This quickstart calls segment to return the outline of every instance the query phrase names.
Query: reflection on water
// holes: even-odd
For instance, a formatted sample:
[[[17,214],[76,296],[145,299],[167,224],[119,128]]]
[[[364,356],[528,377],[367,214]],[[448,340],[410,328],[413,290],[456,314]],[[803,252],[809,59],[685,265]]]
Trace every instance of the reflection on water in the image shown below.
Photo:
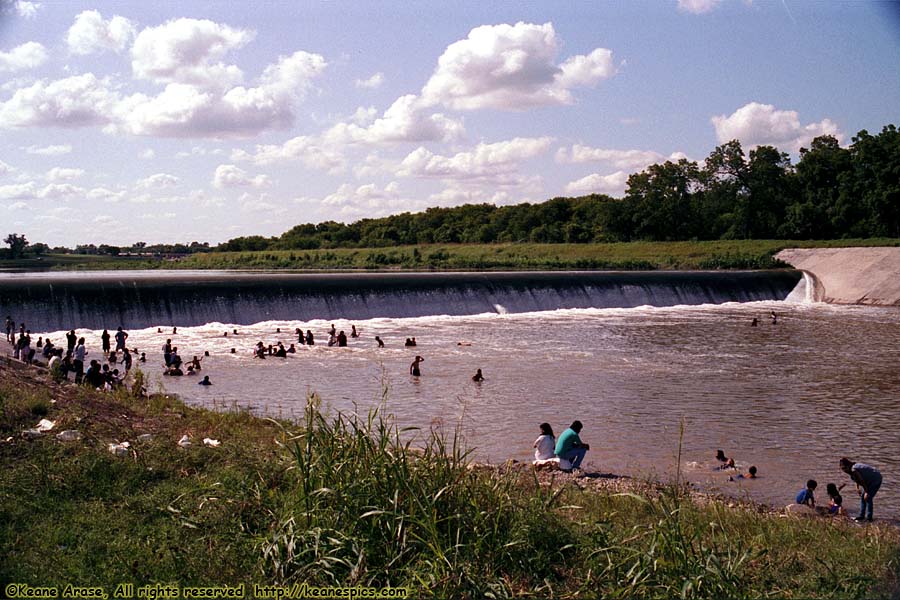
[[[849,481],[837,466],[842,455],[880,467],[886,480],[876,499],[876,516],[900,518],[900,436],[896,433],[900,415],[900,313],[897,309],[766,302],[693,307],[569,310],[526,314],[369,320],[355,323],[363,337],[350,340],[350,348],[304,347],[287,359],[253,360],[250,350],[257,341],[294,343],[293,328],[312,329],[322,345],[329,322],[269,322],[240,328],[241,335],[222,336],[234,326],[222,324],[180,329],[176,336],[151,329],[133,332],[128,344],[148,353],[150,374],[159,367],[163,342],[170,336],[186,357],[210,351],[202,366],[215,385],[204,389],[191,378],[158,380],[190,402],[208,406],[250,405],[259,413],[290,417],[302,414],[306,391],[318,391],[329,410],[364,411],[379,404],[383,385],[389,388],[386,408],[402,425],[460,427],[476,458],[483,460],[529,459],[540,422],[549,421],[558,434],[576,417],[585,423],[582,438],[591,444],[586,465],[607,472],[668,476],[673,473],[680,419],[685,423],[683,466],[689,479],[709,487],[779,505],[788,504],[809,477],[818,479],[823,501],[825,483]],[[758,466],[759,480],[729,484],[727,475],[712,470],[716,448],[735,458],[740,468]],[[425,357],[420,379],[409,376],[408,366],[416,353]],[[88,345],[99,355],[99,332],[90,332]],[[478,385],[470,380],[477,367],[483,369],[486,380]],[[415,335],[419,347],[403,348],[403,339]],[[849,509],[856,510],[855,493],[844,495]],[[377,350],[374,335],[383,338],[388,348]],[[769,310],[779,312],[778,325],[770,324]],[[336,328],[350,331],[350,322],[335,321]],[[752,317],[760,318],[759,327],[750,328]]]

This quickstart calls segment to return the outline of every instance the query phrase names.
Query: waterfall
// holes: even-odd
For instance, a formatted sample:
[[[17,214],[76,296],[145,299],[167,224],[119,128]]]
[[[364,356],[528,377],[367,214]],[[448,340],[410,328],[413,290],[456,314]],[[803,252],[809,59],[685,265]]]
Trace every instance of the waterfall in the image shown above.
[[[663,306],[787,299],[802,277],[799,271],[738,272],[584,272],[311,274],[226,272],[114,272],[7,275],[0,277],[0,316],[8,315],[36,330],[58,330],[82,327],[96,329],[121,327],[194,326],[212,322],[248,324],[269,320],[358,319],[492,313],[515,313],[572,308],[625,308],[646,305]]]

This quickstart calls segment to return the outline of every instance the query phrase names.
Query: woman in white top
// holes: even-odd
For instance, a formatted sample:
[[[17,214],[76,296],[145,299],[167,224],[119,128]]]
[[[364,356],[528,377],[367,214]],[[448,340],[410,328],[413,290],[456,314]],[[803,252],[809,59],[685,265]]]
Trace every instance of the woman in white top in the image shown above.
[[[541,434],[534,443],[535,453],[535,460],[546,460],[555,458],[555,437],[551,427],[547,422],[540,425]]]

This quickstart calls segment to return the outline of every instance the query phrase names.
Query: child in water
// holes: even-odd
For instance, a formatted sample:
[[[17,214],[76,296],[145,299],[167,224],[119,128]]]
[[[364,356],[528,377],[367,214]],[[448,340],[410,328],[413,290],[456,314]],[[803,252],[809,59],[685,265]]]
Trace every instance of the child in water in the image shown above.
[[[716,459],[721,463],[717,470],[736,469],[735,463],[733,458],[726,457],[723,450],[719,449],[717,452]]]
[[[757,466],[750,466],[747,474],[739,474],[733,477],[729,477],[729,481],[741,480],[746,479],[757,479]]]

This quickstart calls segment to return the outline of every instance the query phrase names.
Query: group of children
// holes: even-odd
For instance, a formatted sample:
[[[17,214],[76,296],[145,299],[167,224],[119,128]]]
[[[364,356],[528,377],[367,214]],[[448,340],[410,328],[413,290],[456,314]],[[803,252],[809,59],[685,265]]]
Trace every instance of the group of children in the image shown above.
[[[856,484],[860,499],[860,512],[855,521],[873,521],[873,499],[882,484],[882,477],[879,470],[869,465],[852,461],[847,458],[841,458],[840,463],[841,469],[850,476],[852,481]],[[804,487],[795,495],[795,504],[813,510],[817,513],[838,516],[846,516],[847,512],[843,507],[843,498],[840,492],[847,484],[828,483],[825,488],[829,500],[827,506],[817,505],[815,494],[818,484],[816,480],[810,478]],[[718,470],[737,469],[733,458],[726,457],[723,450],[719,449],[716,455],[716,459],[720,464]],[[740,479],[754,479],[758,476],[756,466],[750,466],[747,474],[741,474],[730,476],[728,481],[734,481]],[[787,507],[790,512],[792,507]]]
[[[817,506],[814,493],[817,488],[817,480],[811,479],[807,481],[805,487],[798,492],[795,498],[795,504],[804,505],[823,513],[834,515],[845,515],[846,513],[842,506],[843,499],[839,491],[844,488],[846,484],[842,484],[838,486],[834,483],[828,483],[826,486],[826,492],[829,497],[829,503],[827,507]]]
[[[719,470],[726,470],[730,469],[737,470],[734,459],[729,457],[726,457],[723,450],[717,450],[716,459],[720,464],[717,468]],[[750,466],[746,474],[740,473],[729,477],[729,481],[733,481],[743,479],[757,479],[757,466]]]

